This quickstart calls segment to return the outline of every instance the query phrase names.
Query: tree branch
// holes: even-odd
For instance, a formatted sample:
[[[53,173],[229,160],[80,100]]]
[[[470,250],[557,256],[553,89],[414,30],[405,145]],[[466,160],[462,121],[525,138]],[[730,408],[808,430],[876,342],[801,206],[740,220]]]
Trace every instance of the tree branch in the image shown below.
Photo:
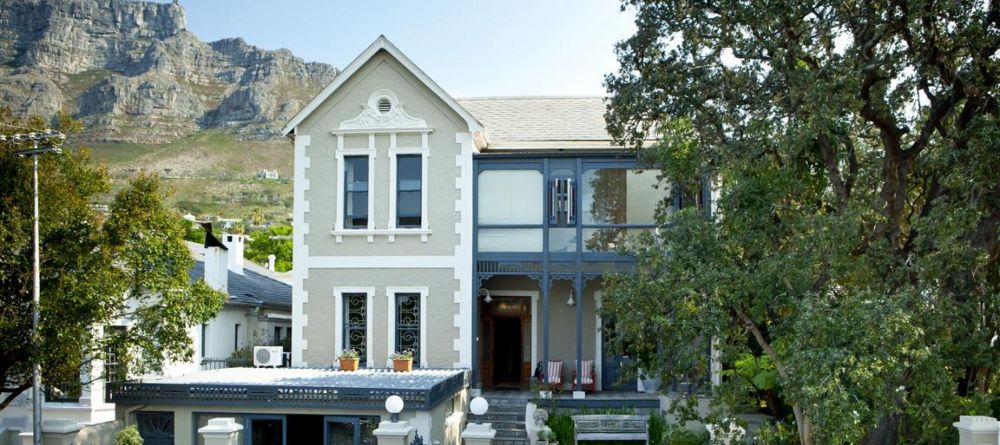
[[[9,392],[11,393],[0,402],[0,412],[4,409],[18,396],[23,392],[32,386],[31,380],[29,380],[16,387],[12,388],[3,388],[3,391],[0,392]]]

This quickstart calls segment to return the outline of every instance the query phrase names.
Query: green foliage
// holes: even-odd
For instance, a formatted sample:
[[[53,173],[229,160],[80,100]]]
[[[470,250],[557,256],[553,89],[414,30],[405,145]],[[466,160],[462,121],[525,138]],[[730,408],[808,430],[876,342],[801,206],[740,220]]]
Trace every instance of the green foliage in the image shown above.
[[[112,348],[121,352],[119,364],[137,374],[159,369],[165,360],[188,359],[193,352],[185,328],[208,321],[221,307],[223,295],[208,288],[203,282],[191,283],[186,271],[194,264],[182,240],[184,231],[175,212],[163,207],[163,195],[156,176],[140,175],[116,196],[106,217],[89,206],[97,195],[109,191],[108,175],[103,166],[91,164],[86,148],[70,149],[62,155],[46,155],[39,158],[41,283],[40,330],[43,346],[38,352],[45,382],[76,381],[85,358],[103,359]],[[17,389],[0,400],[0,410],[30,384],[31,343],[32,235],[32,162],[12,155],[25,146],[6,142],[0,149],[0,225],[0,380]],[[0,128],[18,128],[25,132],[50,126],[40,118],[19,119],[4,107],[0,111]],[[131,321],[131,326],[122,336],[94,336],[94,327],[106,327],[124,319]],[[56,117],[56,128],[71,135],[80,125],[62,113]],[[129,348],[114,348],[124,342]],[[126,304],[129,296],[134,304]]]
[[[118,432],[115,436],[115,445],[142,445],[144,442],[140,435],[136,425],[129,425]]]
[[[648,427],[649,443],[651,445],[665,445],[669,426],[666,421],[662,412],[658,410],[655,412],[650,414]]]
[[[747,389],[741,357],[768,357],[776,372],[753,372],[752,389],[778,388],[779,404],[791,407],[801,443],[953,443],[951,423],[961,414],[986,411],[1000,389],[1000,349],[994,344],[1000,326],[1000,206],[999,159],[995,141],[999,139],[1000,22],[991,3],[970,1],[715,3],[628,0],[624,5],[637,9],[637,33],[617,46],[620,70],[606,79],[610,94],[607,126],[617,140],[637,150],[646,166],[661,169],[691,205],[675,213],[660,209],[660,231],[638,239],[636,268],[631,274],[607,277],[602,310],[617,323],[613,351],[631,347],[632,368],[659,375],[663,381],[706,378],[705,352],[711,340],[725,362],[737,367],[715,394],[717,416],[760,395]],[[719,190],[711,217],[700,184],[708,176]],[[661,138],[656,144],[644,143],[650,135]]]
[[[570,445],[574,443],[575,429],[571,415],[567,412],[563,411],[554,413],[550,411],[550,414],[546,424],[556,436],[560,445]]]
[[[205,242],[205,229],[199,224],[182,219],[181,220],[185,229],[184,240],[202,244]]]
[[[799,444],[798,435],[794,427],[782,422],[775,422],[773,423],[764,423],[759,430],[755,438],[756,442],[761,445],[795,445]]]
[[[264,230],[254,232],[245,252],[245,258],[263,265],[268,264],[268,255],[274,254],[276,256],[275,263],[275,270],[279,272],[286,272],[292,269],[292,227],[287,225],[273,225]]]
[[[707,431],[694,432],[676,424],[671,426],[665,431],[664,442],[667,445],[707,445],[709,442],[709,436]]]

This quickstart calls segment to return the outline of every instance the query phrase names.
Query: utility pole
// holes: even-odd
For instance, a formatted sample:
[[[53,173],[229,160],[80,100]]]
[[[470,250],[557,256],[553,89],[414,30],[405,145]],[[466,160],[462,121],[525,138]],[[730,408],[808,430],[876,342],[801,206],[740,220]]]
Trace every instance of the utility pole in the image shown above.
[[[40,319],[40,266],[39,233],[39,200],[38,177],[38,155],[47,153],[62,154],[62,149],[56,144],[66,140],[63,133],[51,130],[46,130],[42,132],[32,132],[25,134],[15,134],[9,137],[0,134],[0,142],[8,140],[15,144],[23,142],[31,141],[33,148],[15,151],[15,156],[22,157],[31,156],[33,163],[33,198],[34,204],[33,231],[33,294],[32,317],[32,393],[33,415],[33,444],[42,445],[42,420],[41,407],[42,403],[41,390],[40,360],[41,340],[38,326]]]

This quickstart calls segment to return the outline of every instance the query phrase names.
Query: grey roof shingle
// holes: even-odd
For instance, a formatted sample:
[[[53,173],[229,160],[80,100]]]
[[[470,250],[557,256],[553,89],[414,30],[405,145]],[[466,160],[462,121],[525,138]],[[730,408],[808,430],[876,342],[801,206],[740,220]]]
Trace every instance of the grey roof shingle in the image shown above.
[[[291,310],[291,287],[287,284],[244,268],[244,274],[239,274],[228,270],[228,304],[234,304],[254,306],[266,306]],[[193,268],[189,270],[189,276],[193,281],[204,278],[204,261],[196,260]]]
[[[482,123],[491,144],[512,141],[610,141],[612,137],[607,133],[604,117],[605,108],[604,97],[599,96],[581,97],[558,97],[490,97],[457,99],[458,103],[473,115]]]

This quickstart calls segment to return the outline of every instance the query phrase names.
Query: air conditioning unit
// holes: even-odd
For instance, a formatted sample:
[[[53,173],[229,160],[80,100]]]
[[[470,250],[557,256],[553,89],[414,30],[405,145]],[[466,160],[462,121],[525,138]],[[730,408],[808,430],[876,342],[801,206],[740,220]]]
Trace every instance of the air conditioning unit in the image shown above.
[[[281,346],[255,346],[253,353],[253,363],[255,367],[279,367],[283,365],[283,350]]]

